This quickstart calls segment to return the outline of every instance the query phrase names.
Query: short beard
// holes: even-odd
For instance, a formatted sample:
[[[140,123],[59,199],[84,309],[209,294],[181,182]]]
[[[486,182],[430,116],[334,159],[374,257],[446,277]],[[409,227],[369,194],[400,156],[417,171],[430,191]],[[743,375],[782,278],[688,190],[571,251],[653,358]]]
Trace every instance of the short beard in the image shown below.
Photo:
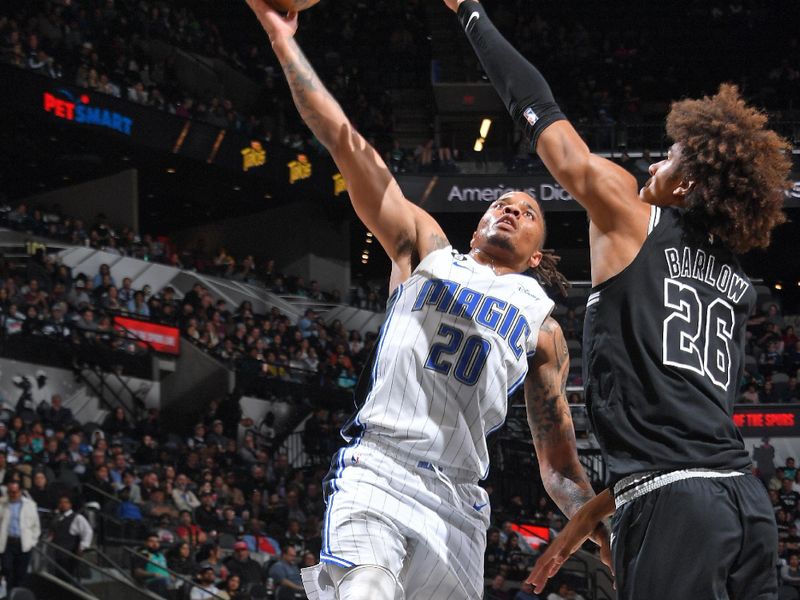
[[[514,250],[513,245],[508,237],[501,234],[493,234],[486,238],[487,243],[501,249],[506,251],[513,252]]]

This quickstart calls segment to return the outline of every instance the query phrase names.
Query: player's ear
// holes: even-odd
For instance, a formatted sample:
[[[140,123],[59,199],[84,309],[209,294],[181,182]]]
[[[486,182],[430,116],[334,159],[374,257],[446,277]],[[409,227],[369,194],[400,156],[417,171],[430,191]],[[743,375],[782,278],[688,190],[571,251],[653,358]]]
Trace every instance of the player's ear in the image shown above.
[[[540,251],[536,251],[529,259],[527,263],[530,268],[534,269],[539,266],[541,262],[544,254]]]
[[[673,196],[682,201],[693,190],[695,186],[695,181],[691,180],[683,180],[677,188],[673,192]]]
[[[470,248],[471,249],[475,247],[475,243],[477,235],[477,231],[474,231],[471,238],[469,246]]]

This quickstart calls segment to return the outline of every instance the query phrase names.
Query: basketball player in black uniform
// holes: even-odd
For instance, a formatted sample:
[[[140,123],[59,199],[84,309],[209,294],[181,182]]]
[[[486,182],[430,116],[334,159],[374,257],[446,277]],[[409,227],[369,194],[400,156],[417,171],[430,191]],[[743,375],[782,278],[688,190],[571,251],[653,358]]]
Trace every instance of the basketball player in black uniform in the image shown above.
[[[750,459],[731,417],[744,357],[745,323],[757,296],[735,255],[768,245],[772,229],[784,220],[782,204],[790,166],[786,142],[765,127],[766,117],[744,104],[734,86],[722,86],[716,96],[674,103],[667,119],[667,132],[674,142],[666,158],[650,167],[651,180],[639,191],[635,178],[621,167],[592,154],[560,110],[543,76],[504,40],[476,0],[444,0],[455,11],[486,72],[515,120],[526,127],[537,153],[560,184],[582,204],[589,214],[593,289],[588,301],[584,334],[584,376],[587,406],[608,467],[610,489],[585,505],[540,560],[529,580],[540,588],[601,519],[612,514],[612,554],[620,599],[764,600],[778,598],[775,570],[777,531],[766,489],[750,472]]]

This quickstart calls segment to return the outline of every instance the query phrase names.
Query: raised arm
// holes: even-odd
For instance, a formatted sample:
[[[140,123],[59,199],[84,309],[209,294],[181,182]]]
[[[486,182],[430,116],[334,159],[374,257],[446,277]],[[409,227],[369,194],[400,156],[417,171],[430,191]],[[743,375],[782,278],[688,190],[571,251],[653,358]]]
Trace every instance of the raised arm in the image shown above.
[[[560,325],[551,317],[547,317],[539,332],[536,352],[529,361],[529,369],[524,388],[528,421],[537,455],[542,480],[546,491],[570,520],[583,505],[590,501],[595,495],[584,469],[578,458],[574,428],[566,395],[566,385],[569,368],[569,356],[567,346]],[[601,556],[606,564],[610,564],[607,530],[601,524],[591,538],[601,546]]]
[[[492,23],[481,5],[475,0],[444,0],[449,9],[457,11],[459,20],[487,74],[515,122],[525,128],[532,142],[532,146],[555,178],[588,212],[593,223],[603,232],[634,230],[639,233],[646,224],[650,209],[639,201],[636,178],[623,168],[591,152],[556,104],[549,86],[540,72],[509,44]]]
[[[301,117],[321,143],[328,149],[346,181],[353,206],[360,219],[376,236],[390,257],[401,269],[401,280],[409,277],[411,270],[411,256],[417,253],[420,259],[433,250],[446,246],[448,242],[438,223],[426,212],[406,199],[393,176],[380,156],[356,130],[337,102],[324,86],[294,39],[294,34],[297,28],[297,13],[290,13],[286,18],[273,10],[262,0],[246,0],[269,36],[274,51],[283,69],[297,109]]]

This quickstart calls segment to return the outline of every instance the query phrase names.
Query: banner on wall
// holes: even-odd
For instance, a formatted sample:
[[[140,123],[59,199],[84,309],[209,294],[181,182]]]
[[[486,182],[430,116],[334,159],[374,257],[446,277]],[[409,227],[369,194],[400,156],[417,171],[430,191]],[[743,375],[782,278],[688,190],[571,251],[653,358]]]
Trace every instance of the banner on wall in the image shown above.
[[[178,328],[126,317],[114,316],[114,323],[117,328],[131,333],[137,337],[158,352],[174,355],[180,355],[180,333]]]
[[[736,405],[734,411],[734,422],[739,428],[743,437],[750,438],[800,437],[800,405],[792,404],[780,404],[760,405]]]

